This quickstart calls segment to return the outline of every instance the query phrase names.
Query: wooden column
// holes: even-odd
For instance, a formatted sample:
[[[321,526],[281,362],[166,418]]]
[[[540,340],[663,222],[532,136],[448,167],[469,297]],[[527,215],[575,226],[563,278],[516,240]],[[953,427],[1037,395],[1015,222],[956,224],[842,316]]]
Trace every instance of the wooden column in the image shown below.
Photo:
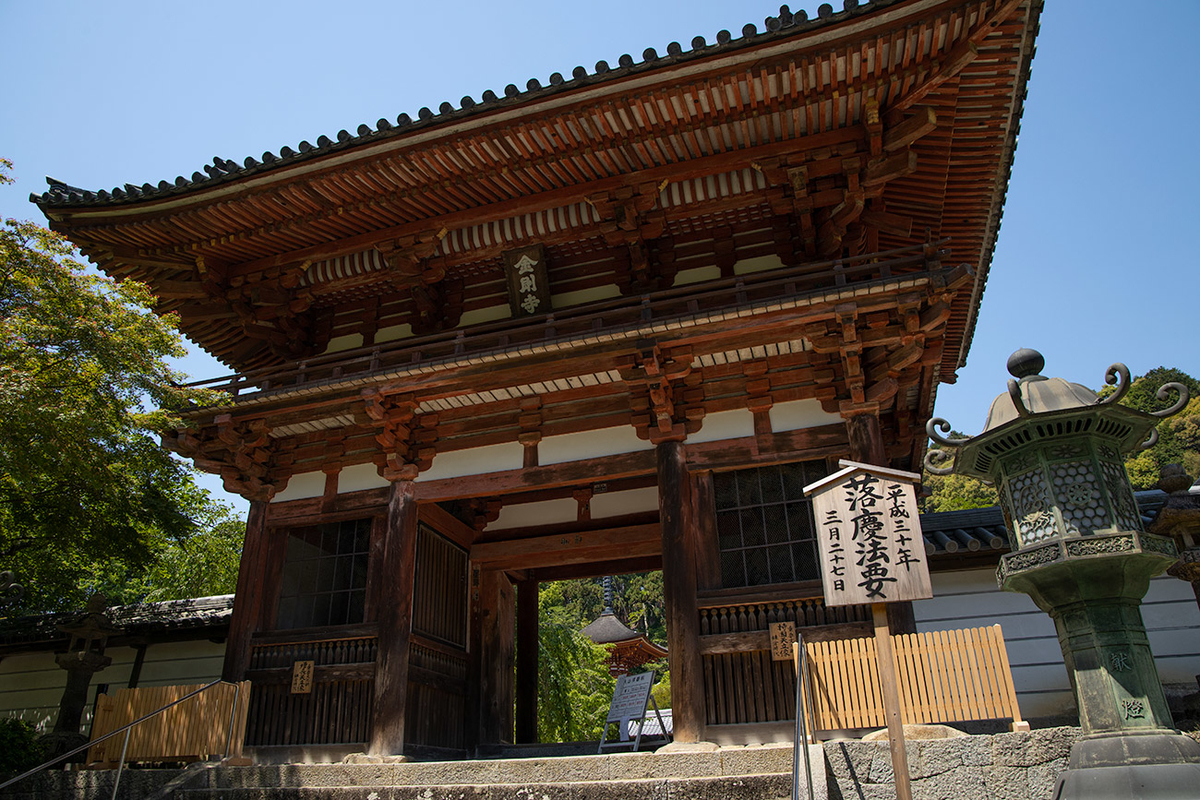
[[[713,473],[709,471],[691,474],[691,496],[690,509],[697,536],[696,556],[697,568],[697,588],[703,590],[721,589],[722,585],[719,544],[716,527]]]
[[[265,500],[252,500],[249,510],[233,605],[222,673],[223,679],[235,682],[243,680],[249,663],[252,634],[260,628],[263,607],[267,601],[265,597],[265,576],[273,566],[270,562],[272,551],[267,523],[269,512],[269,502]]]
[[[479,616],[480,640],[479,709],[479,744],[490,744],[513,741],[513,730],[515,615],[513,586],[503,571],[483,569],[480,574],[480,605]]]
[[[538,580],[526,579],[517,583],[516,614],[517,635],[516,654],[516,743],[534,743],[538,741],[537,722],[539,633],[538,598]]]
[[[850,450],[850,460],[871,465],[890,467],[885,448],[879,419],[876,413],[860,413],[846,417],[846,421]],[[916,632],[915,617],[911,602],[887,603],[887,614],[890,629],[893,635]]]
[[[681,440],[659,442],[656,447],[662,544],[663,576],[674,723],[674,740],[678,742],[696,742],[701,740],[705,723],[703,668],[699,645],[699,616],[697,602],[696,554],[699,536],[695,516],[691,511],[691,483],[687,472],[685,446]]]
[[[414,484],[411,480],[396,480],[391,483],[383,535],[372,542],[370,571],[372,600],[379,632],[373,704],[373,717],[368,752],[374,755],[399,754],[403,751],[416,553],[417,531],[417,503]]]

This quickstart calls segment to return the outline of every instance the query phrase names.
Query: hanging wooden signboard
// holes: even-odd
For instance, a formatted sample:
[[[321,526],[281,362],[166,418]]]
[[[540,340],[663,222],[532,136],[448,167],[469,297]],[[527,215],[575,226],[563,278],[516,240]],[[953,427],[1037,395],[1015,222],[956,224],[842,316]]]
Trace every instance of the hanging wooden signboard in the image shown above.
[[[790,661],[793,657],[793,647],[797,641],[795,623],[791,621],[769,623],[769,634],[773,661]]]
[[[895,602],[931,598],[932,593],[914,486],[921,479],[918,474],[842,460],[838,464],[844,468],[821,481],[806,486],[804,490],[813,500],[825,604],[831,606]]]
[[[309,660],[294,662],[292,675],[291,690],[291,694],[308,694],[312,692],[313,683],[314,661]]]
[[[539,244],[508,251],[502,253],[505,269],[509,294],[510,306],[513,318],[525,317],[548,313],[552,311],[547,268],[544,247]]]

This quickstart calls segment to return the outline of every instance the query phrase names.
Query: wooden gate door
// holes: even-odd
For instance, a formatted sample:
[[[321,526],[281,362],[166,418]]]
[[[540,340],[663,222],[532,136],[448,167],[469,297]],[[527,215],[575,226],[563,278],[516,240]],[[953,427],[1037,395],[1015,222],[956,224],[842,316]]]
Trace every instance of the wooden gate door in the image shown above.
[[[458,521],[435,513],[422,513],[418,534],[405,720],[405,743],[421,747],[460,749],[466,748],[465,719],[467,697],[469,588],[468,583],[468,551],[454,539],[461,539]]]

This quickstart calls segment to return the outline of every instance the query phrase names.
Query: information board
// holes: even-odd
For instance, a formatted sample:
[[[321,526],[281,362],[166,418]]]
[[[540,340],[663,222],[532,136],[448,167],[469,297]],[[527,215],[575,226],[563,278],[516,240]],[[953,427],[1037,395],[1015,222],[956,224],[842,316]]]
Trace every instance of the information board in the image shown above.
[[[842,460],[843,470],[804,488],[813,500],[825,604],[831,606],[909,601],[932,597],[932,593],[914,486],[920,475]]]
[[[606,722],[623,722],[632,719],[640,719],[645,716],[654,677],[653,671],[634,675],[619,676]]]

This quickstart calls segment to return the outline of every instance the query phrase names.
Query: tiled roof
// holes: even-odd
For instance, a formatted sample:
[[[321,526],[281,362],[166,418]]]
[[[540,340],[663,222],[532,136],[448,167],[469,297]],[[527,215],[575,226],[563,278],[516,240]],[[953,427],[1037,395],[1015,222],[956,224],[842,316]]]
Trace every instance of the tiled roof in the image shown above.
[[[222,629],[228,626],[235,597],[231,594],[189,599],[115,606],[108,609],[108,615],[120,632],[118,636],[133,636],[196,629],[213,628]],[[12,645],[42,643],[66,639],[65,635],[58,631],[57,626],[79,617],[79,613],[62,613],[26,616],[0,620],[0,645]]]
[[[322,134],[314,145],[303,140],[294,148],[284,145],[277,154],[267,151],[259,159],[249,155],[241,163],[218,156],[189,178],[180,175],[172,181],[162,180],[156,186],[148,183],[95,191],[82,189],[48,177],[49,190],[41,195],[31,193],[30,202],[52,207],[111,205],[178,195],[262,173],[284,166],[462,119],[469,116],[515,105],[567,91],[653,70],[669,65],[774,41],[889,7],[900,0],[875,0],[861,4],[856,0],[843,0],[843,10],[836,13],[828,2],[819,6],[816,19],[809,19],[804,9],[793,13],[786,4],[780,7],[779,15],[766,18],[762,32],[753,24],[743,26],[740,38],[723,29],[710,44],[702,35],[693,38],[687,51],[677,42],[671,42],[661,56],[653,47],[645,49],[640,62],[627,53],[619,57],[616,67],[599,60],[591,71],[576,65],[569,78],[555,71],[544,86],[537,78],[528,79],[524,90],[510,83],[500,96],[491,90],[484,91],[479,101],[465,95],[458,103],[442,102],[436,112],[426,106],[418,111],[416,119],[402,112],[394,123],[382,117],[374,126],[359,124],[354,135],[343,128],[333,139]]]

